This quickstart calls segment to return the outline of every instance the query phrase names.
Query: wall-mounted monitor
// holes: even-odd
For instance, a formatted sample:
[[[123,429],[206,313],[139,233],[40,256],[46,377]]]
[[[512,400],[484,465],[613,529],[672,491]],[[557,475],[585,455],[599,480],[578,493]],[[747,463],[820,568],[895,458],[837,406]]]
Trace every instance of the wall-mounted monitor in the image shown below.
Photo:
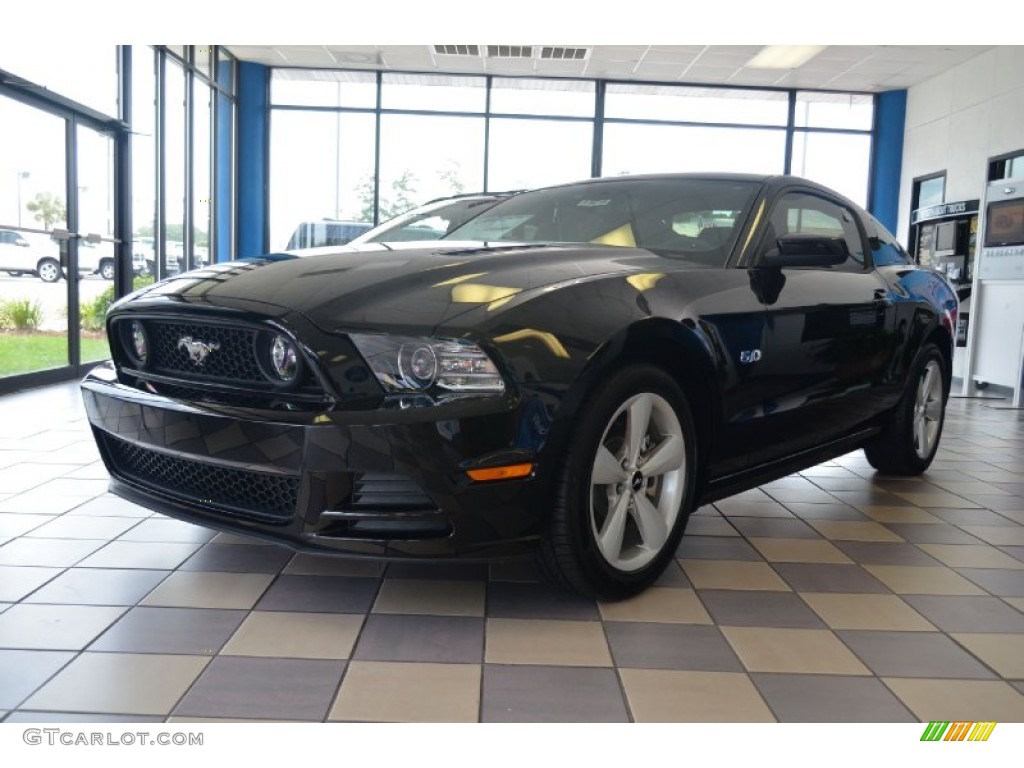
[[[955,251],[956,243],[956,221],[945,221],[937,224],[935,234],[935,241],[934,250],[937,252],[950,252]]]
[[[1011,245],[1024,244],[1024,198],[991,202],[988,206],[985,231],[985,247],[995,247]]]

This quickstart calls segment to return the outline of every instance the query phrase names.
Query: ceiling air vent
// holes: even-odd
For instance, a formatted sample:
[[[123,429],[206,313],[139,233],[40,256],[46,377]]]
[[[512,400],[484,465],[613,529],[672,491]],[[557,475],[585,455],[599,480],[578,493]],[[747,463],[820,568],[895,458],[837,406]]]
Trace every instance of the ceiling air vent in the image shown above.
[[[434,53],[441,55],[466,56],[480,56],[480,47],[477,45],[434,45]]]
[[[581,60],[586,58],[588,50],[585,48],[559,47],[542,47],[540,59],[559,60]]]
[[[533,58],[533,46],[487,45],[487,57],[492,58]]]

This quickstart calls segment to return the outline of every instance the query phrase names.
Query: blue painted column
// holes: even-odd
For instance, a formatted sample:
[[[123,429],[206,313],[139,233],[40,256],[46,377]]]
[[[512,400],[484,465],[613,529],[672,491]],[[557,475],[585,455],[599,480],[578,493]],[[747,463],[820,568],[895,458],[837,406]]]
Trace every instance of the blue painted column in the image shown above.
[[[237,113],[238,171],[237,212],[237,243],[236,256],[240,258],[262,254],[268,251],[267,234],[267,186],[269,150],[268,135],[268,92],[269,70],[266,66],[248,62],[239,62],[238,69]]]
[[[872,157],[873,172],[869,197],[869,211],[893,234],[897,228],[907,97],[906,89],[882,92],[878,97]]]

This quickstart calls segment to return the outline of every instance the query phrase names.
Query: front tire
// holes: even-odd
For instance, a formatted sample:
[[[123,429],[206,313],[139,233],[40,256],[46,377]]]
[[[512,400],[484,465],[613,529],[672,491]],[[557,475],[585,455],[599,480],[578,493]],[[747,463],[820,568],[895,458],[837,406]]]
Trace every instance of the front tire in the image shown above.
[[[115,271],[114,262],[110,260],[105,260],[100,264],[99,273],[102,278],[108,280],[113,280]]]
[[[920,350],[912,363],[905,392],[882,432],[865,447],[865,454],[869,463],[878,471],[887,474],[910,476],[922,474],[930,466],[937,450],[944,422],[945,405],[947,400],[945,361],[935,344],[927,344]]]
[[[542,571],[560,585],[578,594],[606,599],[620,599],[635,595],[655,581],[673,557],[693,503],[696,466],[695,430],[687,399],[673,379],[663,370],[650,366],[634,366],[619,371],[581,407],[569,453],[556,481],[549,531],[542,541],[539,556]]]
[[[39,276],[44,282],[51,283],[56,282],[60,279],[62,272],[60,265],[55,259],[49,258],[44,258],[38,263],[37,272]]]

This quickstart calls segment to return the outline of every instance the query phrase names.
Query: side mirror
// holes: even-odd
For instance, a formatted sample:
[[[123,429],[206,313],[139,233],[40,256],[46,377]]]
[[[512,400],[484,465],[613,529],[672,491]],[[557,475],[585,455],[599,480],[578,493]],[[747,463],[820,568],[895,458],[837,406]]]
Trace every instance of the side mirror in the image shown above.
[[[842,237],[832,237],[810,234],[788,234],[777,238],[777,247],[768,251],[762,256],[758,266],[767,267],[822,267],[842,264],[850,255],[846,242]]]

